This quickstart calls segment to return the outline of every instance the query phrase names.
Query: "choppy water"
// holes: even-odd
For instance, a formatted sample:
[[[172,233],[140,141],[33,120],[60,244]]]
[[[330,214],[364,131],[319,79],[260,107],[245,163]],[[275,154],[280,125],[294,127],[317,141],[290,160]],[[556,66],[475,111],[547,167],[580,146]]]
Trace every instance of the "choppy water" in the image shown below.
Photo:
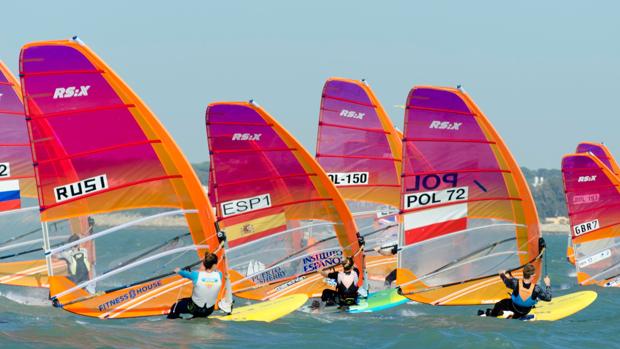
[[[615,336],[620,326],[620,319],[616,314],[620,310],[619,289],[596,289],[600,296],[595,303],[585,310],[564,320],[553,322],[527,322],[479,318],[473,315],[478,307],[435,307],[418,304],[409,304],[381,313],[348,315],[336,314],[318,317],[298,312],[270,324],[256,323],[228,323],[215,320],[168,321],[163,318],[101,321],[72,315],[61,310],[43,306],[27,306],[16,303],[4,297],[0,298],[0,347],[59,347],[141,347],[207,347],[299,348],[334,347],[382,348],[407,346],[418,348],[531,348],[546,347],[550,348],[619,347]],[[552,279],[554,296],[579,290],[573,277],[571,267],[565,260],[566,237],[551,235],[546,237],[549,246],[548,267]]]

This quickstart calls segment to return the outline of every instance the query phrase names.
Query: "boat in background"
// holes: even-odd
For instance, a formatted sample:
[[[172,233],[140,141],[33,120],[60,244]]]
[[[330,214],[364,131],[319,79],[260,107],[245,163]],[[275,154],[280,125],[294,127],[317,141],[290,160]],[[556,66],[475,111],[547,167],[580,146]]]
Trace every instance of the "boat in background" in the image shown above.
[[[372,250],[377,247],[390,251],[397,249],[399,226],[400,181],[402,162],[402,135],[396,129],[376,96],[366,82],[339,78],[331,78],[326,81],[322,93],[316,150],[316,158],[344,198],[355,219],[361,235],[364,237],[367,249],[366,265],[369,278],[383,282],[386,276],[396,268],[396,256],[382,256]]]
[[[407,98],[403,147],[403,168],[401,198],[402,225],[399,246],[397,281],[403,295],[415,301],[436,305],[461,305],[492,304],[506,297],[507,289],[498,275],[499,271],[508,270],[515,276],[521,276],[524,264],[533,263],[539,276],[544,243],[540,236],[538,216],[532,197],[521,170],[496,130],[468,95],[459,88],[413,87]]]
[[[339,266],[346,257],[353,257],[356,266],[363,275],[363,253],[360,249],[356,225],[341,195],[317,162],[291,134],[260,106],[252,102],[224,102],[210,104],[205,115],[211,167],[208,193],[216,209],[218,226],[226,232],[230,248],[227,254],[233,290],[236,296],[258,300],[274,299],[300,292],[312,297],[320,296],[323,289],[333,287],[317,272],[326,267]],[[363,283],[363,276],[358,282]]]

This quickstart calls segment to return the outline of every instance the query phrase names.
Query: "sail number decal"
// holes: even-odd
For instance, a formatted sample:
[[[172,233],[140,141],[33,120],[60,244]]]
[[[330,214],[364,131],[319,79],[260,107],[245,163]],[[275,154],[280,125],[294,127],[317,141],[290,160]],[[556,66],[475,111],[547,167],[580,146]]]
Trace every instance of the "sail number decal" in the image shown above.
[[[10,165],[7,161],[6,163],[0,163],[0,178],[3,178],[10,177]]]
[[[337,186],[367,184],[369,183],[369,172],[345,172],[343,173],[328,173],[330,180]]]
[[[583,268],[590,265],[611,257],[611,249],[607,249],[603,251],[591,256],[581,259],[577,261],[577,265],[579,268]]]
[[[420,175],[416,175],[414,181],[414,188],[407,188],[407,191],[418,191],[422,189],[429,190],[433,190],[437,188],[441,185],[455,187],[458,185],[458,173],[446,173],[441,175],[436,174]]]
[[[591,231],[598,229],[600,227],[598,219],[596,219],[591,221],[576,225],[573,227],[575,236],[578,236]]]
[[[257,196],[235,200],[225,202],[220,204],[221,210],[222,217],[226,217],[260,209],[265,208],[271,207],[271,201],[270,194],[266,193]]]
[[[468,187],[459,187],[435,191],[423,192],[408,194],[405,195],[404,200],[404,207],[406,210],[420,207],[436,205],[454,202],[465,201],[468,199]]]
[[[89,178],[79,181],[54,188],[54,193],[56,202],[60,202],[95,192],[103,190],[108,188],[108,183],[107,176],[104,174]]]
[[[600,194],[596,193],[595,194],[575,195],[572,200],[573,204],[584,204],[598,202],[600,199]]]

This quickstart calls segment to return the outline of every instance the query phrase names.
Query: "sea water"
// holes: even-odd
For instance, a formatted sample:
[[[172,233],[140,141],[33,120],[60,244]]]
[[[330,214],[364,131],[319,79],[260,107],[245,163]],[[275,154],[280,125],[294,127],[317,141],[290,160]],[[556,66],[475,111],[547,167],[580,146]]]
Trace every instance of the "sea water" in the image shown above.
[[[108,347],[141,348],[178,347],[191,348],[208,347],[297,348],[337,347],[350,348],[385,348],[396,347],[423,348],[612,348],[620,346],[617,342],[617,333],[620,326],[620,318],[616,315],[620,308],[620,288],[577,287],[573,269],[565,260],[566,240],[565,235],[545,235],[548,246],[547,266],[552,282],[554,296],[587,289],[595,290],[600,294],[594,304],[577,314],[556,322],[528,322],[475,317],[477,307],[441,307],[418,304],[408,304],[383,312],[368,314],[334,314],[318,316],[297,312],[271,323],[239,323],[200,319],[168,321],[161,317],[124,320],[99,320],[78,316],[50,306],[20,304],[9,299],[23,293],[18,290],[0,297],[0,347],[5,348],[59,348],[74,347],[103,348]]]

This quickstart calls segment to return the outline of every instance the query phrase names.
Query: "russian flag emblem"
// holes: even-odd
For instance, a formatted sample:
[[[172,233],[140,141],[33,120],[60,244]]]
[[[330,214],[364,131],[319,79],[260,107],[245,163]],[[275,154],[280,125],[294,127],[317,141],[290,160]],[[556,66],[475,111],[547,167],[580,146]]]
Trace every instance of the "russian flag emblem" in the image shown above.
[[[20,196],[19,180],[4,180],[0,182],[0,211],[6,211],[8,210],[19,209],[21,205]]]

